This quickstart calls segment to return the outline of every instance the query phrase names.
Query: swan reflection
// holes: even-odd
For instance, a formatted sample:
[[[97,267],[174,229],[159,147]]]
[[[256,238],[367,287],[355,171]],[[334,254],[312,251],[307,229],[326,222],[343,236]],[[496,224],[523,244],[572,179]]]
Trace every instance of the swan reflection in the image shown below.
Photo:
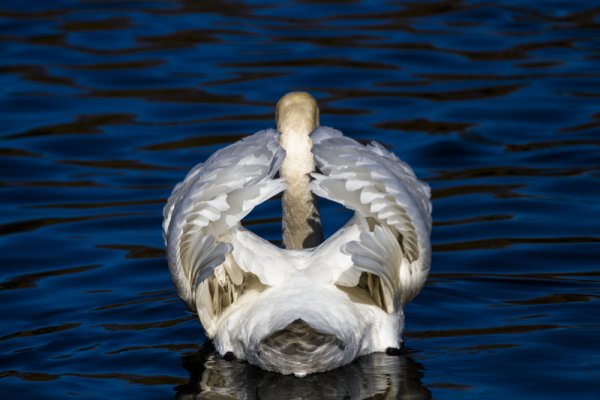
[[[222,358],[210,347],[199,352],[183,355],[183,365],[190,374],[190,380],[186,385],[178,386],[176,400],[205,399],[363,399],[367,398],[388,399],[431,399],[431,393],[421,384],[422,366],[407,356],[390,356],[384,353],[375,353],[361,357],[346,366],[327,372],[310,375],[304,378],[298,378],[291,375],[282,375],[265,371],[240,360],[228,361]]]

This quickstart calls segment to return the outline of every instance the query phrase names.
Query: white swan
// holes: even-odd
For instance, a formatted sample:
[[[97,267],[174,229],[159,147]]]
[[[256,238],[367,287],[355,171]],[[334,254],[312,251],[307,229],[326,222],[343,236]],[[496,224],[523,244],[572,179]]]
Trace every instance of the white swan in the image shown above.
[[[431,204],[429,186],[417,180],[411,168],[376,142],[364,146],[331,128],[319,127],[319,111],[315,100],[308,93],[292,92],[281,98],[276,107],[277,128],[258,132],[213,154],[209,159],[193,168],[175,188],[164,209],[163,229],[171,275],[179,295],[198,317],[219,353],[244,359],[267,370],[300,376],[340,367],[361,355],[400,348],[404,324],[403,306],[417,295],[425,283],[430,265]],[[279,248],[244,228],[240,222],[255,206],[283,191],[283,238],[285,249]],[[320,219],[314,195],[337,202],[355,211],[354,218],[331,237],[322,243]]]

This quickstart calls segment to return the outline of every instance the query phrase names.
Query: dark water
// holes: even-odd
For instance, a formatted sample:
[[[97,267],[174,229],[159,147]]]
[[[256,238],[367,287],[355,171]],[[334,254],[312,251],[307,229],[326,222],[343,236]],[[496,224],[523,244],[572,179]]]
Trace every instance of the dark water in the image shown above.
[[[379,1],[281,2],[55,0],[31,1],[4,0],[0,6],[0,164],[0,305],[0,393],[2,398],[87,399],[178,398],[282,398],[591,399],[600,395],[599,313],[600,245],[600,2],[581,1],[463,1],[391,2]],[[287,90],[310,90],[321,103],[323,124],[336,127],[354,138],[381,141],[414,167],[433,187],[434,217],[432,274],[426,288],[407,309],[406,352],[401,358],[373,355],[337,371],[300,380],[268,374],[242,363],[215,359],[199,325],[175,295],[168,273],[161,240],[161,208],[171,189],[191,167],[222,146],[271,125],[274,102]],[[252,215],[252,228],[273,241],[281,237],[276,199]],[[339,224],[343,215],[330,208],[323,213]]]

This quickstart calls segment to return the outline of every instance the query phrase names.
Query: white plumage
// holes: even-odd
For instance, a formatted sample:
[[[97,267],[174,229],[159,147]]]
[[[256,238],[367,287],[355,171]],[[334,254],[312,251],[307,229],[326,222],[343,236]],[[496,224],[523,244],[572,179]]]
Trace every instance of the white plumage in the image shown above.
[[[362,145],[332,128],[318,127],[318,110],[311,96],[303,93],[291,93],[279,101],[277,113],[279,131],[266,129],[214,153],[209,159],[193,168],[182,182],[176,186],[164,209],[163,229],[170,271],[179,295],[197,315],[221,356],[230,353],[268,370],[301,376],[338,367],[362,355],[400,347],[403,328],[403,306],[419,293],[428,275],[430,263],[431,204],[429,186],[417,180],[411,168],[378,144]],[[284,241],[289,249],[279,248],[244,228],[240,222],[254,207],[283,191],[287,191],[284,197]],[[354,217],[334,235],[316,247],[294,246],[290,243],[307,243],[310,228],[320,234],[319,210],[310,202],[314,195],[329,199],[355,211]],[[309,137],[304,151],[295,139],[294,157],[282,168],[286,155],[282,137]]]

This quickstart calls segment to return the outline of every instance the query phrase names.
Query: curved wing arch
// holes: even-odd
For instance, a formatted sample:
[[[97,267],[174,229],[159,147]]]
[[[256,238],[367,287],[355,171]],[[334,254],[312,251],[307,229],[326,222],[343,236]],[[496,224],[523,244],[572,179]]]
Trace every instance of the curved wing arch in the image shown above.
[[[314,159],[321,173],[314,173],[310,188],[315,194],[341,204],[355,211],[359,218],[365,221],[359,238],[346,244],[342,250],[352,257],[354,271],[366,272],[367,277],[376,276],[379,282],[365,282],[372,294],[381,297],[378,303],[389,312],[393,312],[416,296],[423,286],[429,271],[431,255],[430,241],[431,221],[430,186],[418,180],[410,167],[376,142],[365,146],[333,129],[322,127],[312,134]]]
[[[233,254],[234,246],[232,240],[242,228],[240,222],[257,205],[284,190],[285,181],[274,178],[286,153],[278,143],[278,133],[274,130],[265,130],[257,133],[218,151],[205,161],[192,169],[181,183],[175,187],[163,211],[163,231],[170,273],[179,295],[190,309],[197,313],[208,335],[213,336],[218,318],[236,299],[242,290],[245,279],[249,277],[249,273],[260,274],[256,269],[251,271],[239,264]]]

